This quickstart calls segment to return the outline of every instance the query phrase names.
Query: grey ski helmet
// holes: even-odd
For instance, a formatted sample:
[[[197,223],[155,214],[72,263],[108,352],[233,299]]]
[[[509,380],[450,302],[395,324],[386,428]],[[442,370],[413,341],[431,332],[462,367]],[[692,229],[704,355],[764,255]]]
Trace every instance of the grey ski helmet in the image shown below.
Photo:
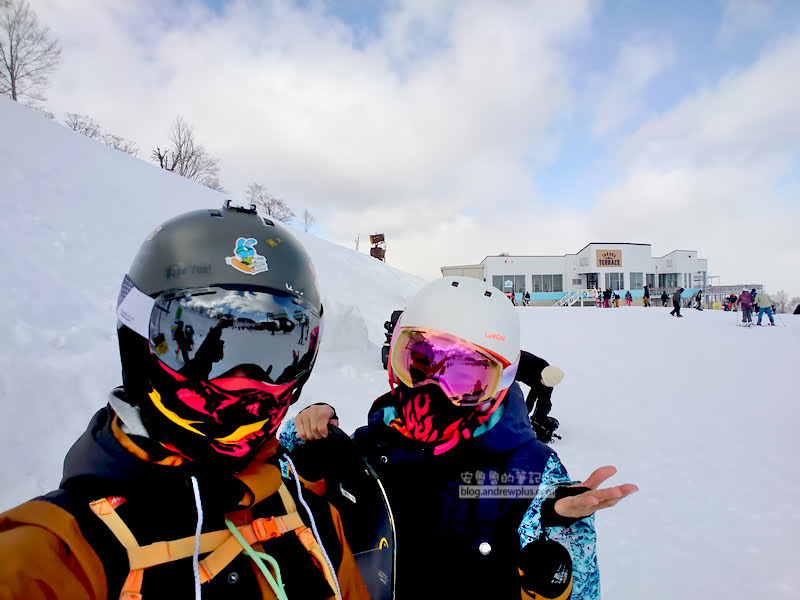
[[[246,461],[276,431],[290,404],[296,401],[314,365],[320,341],[322,306],[313,265],[307,252],[284,225],[259,216],[254,208],[231,207],[229,200],[220,210],[200,210],[179,215],[156,228],[141,246],[122,285],[117,308],[119,345],[127,402],[138,406],[148,434],[168,450],[194,460]]]

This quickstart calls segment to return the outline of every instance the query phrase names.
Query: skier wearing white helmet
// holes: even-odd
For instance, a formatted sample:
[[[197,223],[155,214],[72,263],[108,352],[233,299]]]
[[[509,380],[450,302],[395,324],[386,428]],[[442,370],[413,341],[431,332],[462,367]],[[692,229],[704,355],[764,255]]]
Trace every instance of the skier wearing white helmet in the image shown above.
[[[555,452],[534,437],[521,390],[514,380],[520,357],[520,333],[517,313],[501,291],[477,279],[448,276],[428,284],[410,301],[394,330],[389,359],[390,391],[375,400],[369,412],[367,425],[358,429],[352,437],[381,478],[390,502],[397,530],[397,598],[528,598],[599,598],[599,576],[596,559],[593,512],[613,505],[638,489],[632,483],[598,490],[598,486],[616,472],[613,466],[599,468],[583,483],[572,482]],[[316,404],[300,413],[295,420],[297,438],[290,427],[280,436],[286,445],[326,437],[328,421],[336,416],[332,406]]]

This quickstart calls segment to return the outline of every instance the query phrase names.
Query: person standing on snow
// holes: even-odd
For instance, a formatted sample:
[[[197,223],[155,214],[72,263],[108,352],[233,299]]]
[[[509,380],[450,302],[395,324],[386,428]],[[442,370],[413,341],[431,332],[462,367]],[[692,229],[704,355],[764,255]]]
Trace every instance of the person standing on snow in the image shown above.
[[[480,280],[464,277],[443,277],[427,285],[410,301],[396,329],[391,346],[389,378],[392,390],[377,399],[369,410],[368,425],[358,429],[352,437],[379,474],[391,504],[397,535],[397,598],[514,598],[527,597],[566,598],[599,599],[599,576],[596,559],[593,512],[612,506],[638,489],[633,484],[597,489],[617,471],[613,466],[598,468],[580,487],[571,481],[555,452],[537,440],[528,421],[521,390],[514,380],[520,358],[519,318],[498,290]],[[326,438],[328,422],[336,413],[331,406],[311,406],[296,417],[297,435],[302,439]],[[500,482],[535,483],[533,496],[503,497],[493,494]],[[479,493],[477,497],[460,497],[464,486]],[[294,439],[290,421],[285,435]]]
[[[669,295],[667,294],[666,290],[664,290],[661,295],[662,305],[664,307],[666,307],[669,299]]]
[[[680,313],[681,303],[681,295],[685,288],[678,287],[672,297],[673,309],[670,314],[678,317],[683,317]]]
[[[755,303],[758,307],[758,316],[757,325],[760,326],[764,312],[768,315],[770,321],[770,325],[774,326],[775,322],[773,316],[773,311],[772,307],[773,303],[770,297],[763,291],[756,294]]]
[[[311,373],[319,345],[322,305],[309,255],[286,228],[260,218],[255,210],[226,206],[219,210],[201,210],[180,215],[159,226],[143,244],[122,284],[117,311],[119,345],[124,385],[112,391],[108,405],[95,413],[88,428],[66,456],[60,489],[0,514],[0,598],[14,600],[136,598],[287,598],[369,598],[342,529],[338,513],[325,501],[282,479],[278,459],[282,452],[274,434]],[[269,313],[284,313],[307,323],[309,337],[272,336],[265,326]],[[253,545],[270,556],[270,569],[252,549]],[[262,240],[279,240],[273,247]]]
[[[701,302],[702,300],[702,292],[703,291],[699,290],[695,298],[696,306],[695,304],[695,309],[698,310],[702,310]]]
[[[742,310],[742,323],[748,324],[752,324],[752,316],[751,318],[753,298],[750,293],[746,290],[742,290],[742,291],[739,297],[739,302],[741,306]]]
[[[737,296],[733,293],[732,293],[729,298],[731,310],[734,312],[737,312]]]
[[[650,290],[648,285],[645,285],[643,289],[643,305],[646,307],[650,307]]]
[[[625,298],[626,306],[630,307],[632,302],[632,295],[631,293],[628,289],[625,294]]]

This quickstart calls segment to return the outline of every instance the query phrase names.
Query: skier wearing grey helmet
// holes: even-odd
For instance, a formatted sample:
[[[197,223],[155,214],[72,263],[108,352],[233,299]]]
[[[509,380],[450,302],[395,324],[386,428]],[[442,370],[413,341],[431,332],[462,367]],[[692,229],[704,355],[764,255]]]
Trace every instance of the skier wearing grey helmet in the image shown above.
[[[336,510],[320,497],[302,490],[297,476],[291,481],[282,477],[279,458],[291,463],[274,434],[311,374],[319,348],[323,310],[313,266],[306,251],[285,226],[259,216],[253,208],[234,207],[228,202],[219,210],[199,210],[177,216],[156,228],[142,245],[124,279],[118,301],[117,324],[123,381],[66,456],[60,489],[0,514],[0,589],[4,598],[201,598],[369,598]]]

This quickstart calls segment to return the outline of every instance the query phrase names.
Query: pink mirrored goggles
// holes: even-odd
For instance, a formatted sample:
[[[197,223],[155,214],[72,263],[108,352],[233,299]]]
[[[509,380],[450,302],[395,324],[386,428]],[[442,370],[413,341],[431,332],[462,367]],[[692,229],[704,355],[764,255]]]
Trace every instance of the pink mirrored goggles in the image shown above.
[[[461,406],[475,406],[495,397],[498,391],[507,387],[513,380],[516,368],[508,369],[514,373],[503,373],[511,365],[508,361],[486,349],[454,336],[433,330],[417,328],[405,328],[398,333],[392,347],[391,366],[393,377],[399,382],[411,388],[432,384],[438,385],[454,404]]]

